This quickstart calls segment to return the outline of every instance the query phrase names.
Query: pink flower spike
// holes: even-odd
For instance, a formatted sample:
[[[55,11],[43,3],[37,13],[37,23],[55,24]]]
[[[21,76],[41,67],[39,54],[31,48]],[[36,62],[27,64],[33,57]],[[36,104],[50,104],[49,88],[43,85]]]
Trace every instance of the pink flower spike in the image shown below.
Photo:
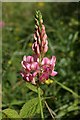
[[[56,75],[59,74],[55,71],[51,71],[53,72],[49,75],[54,76]]]
[[[24,56],[22,62],[21,61],[22,68],[22,72],[20,73],[24,80],[33,84],[37,84],[38,85],[41,81],[41,83],[45,83],[45,81],[49,79],[49,76],[53,76],[57,75],[57,72],[55,71],[54,70],[55,65],[56,61],[56,57],[54,56],[53,55],[51,59],[47,58],[49,57],[44,57],[46,52],[48,51],[48,45],[47,36],[44,24],[43,23],[42,16],[40,12],[41,11],[36,11],[35,20],[35,29],[34,38],[34,42],[32,46],[32,49],[34,53],[32,56]]]

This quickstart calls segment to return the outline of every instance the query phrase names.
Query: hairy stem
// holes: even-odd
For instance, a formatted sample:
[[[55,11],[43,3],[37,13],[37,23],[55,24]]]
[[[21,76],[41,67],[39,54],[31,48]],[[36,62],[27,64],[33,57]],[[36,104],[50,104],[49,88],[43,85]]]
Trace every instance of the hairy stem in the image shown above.
[[[40,108],[41,116],[42,120],[44,120],[43,109],[41,98],[40,91],[40,87],[38,87],[38,95]]]

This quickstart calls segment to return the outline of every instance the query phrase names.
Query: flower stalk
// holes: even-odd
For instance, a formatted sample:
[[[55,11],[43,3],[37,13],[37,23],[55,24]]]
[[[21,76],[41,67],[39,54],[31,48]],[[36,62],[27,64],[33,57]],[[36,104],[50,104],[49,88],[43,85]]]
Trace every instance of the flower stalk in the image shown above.
[[[43,108],[41,96],[40,89],[40,87],[38,87],[38,93],[39,103],[41,116],[42,120],[44,120]]]

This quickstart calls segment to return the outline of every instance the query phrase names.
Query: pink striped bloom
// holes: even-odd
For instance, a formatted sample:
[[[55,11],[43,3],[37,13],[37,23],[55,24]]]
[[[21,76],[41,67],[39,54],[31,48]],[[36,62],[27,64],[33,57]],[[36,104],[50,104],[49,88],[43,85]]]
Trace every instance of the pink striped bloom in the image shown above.
[[[37,60],[38,60],[36,57],[36,55],[32,56],[25,56],[23,57],[23,61],[21,62],[23,69],[21,72],[21,74],[24,80],[25,80],[32,83],[33,84],[35,84],[35,78],[38,73],[39,69],[39,64]]]
[[[43,82],[49,78],[49,76],[53,76],[57,75],[57,72],[55,71],[54,70],[56,59],[55,55],[54,57],[53,55],[51,59],[50,59],[46,57],[45,56],[42,60],[42,65],[41,70],[42,68],[42,73],[40,77],[39,78],[40,81]]]

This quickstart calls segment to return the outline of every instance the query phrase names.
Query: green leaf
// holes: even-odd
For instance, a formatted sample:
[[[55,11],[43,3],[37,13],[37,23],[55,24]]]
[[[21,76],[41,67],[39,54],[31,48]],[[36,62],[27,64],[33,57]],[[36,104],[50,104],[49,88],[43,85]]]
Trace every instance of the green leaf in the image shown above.
[[[61,87],[71,93],[76,97],[79,97],[77,93],[76,93],[71,89],[67,87],[61,83],[55,80],[54,81],[54,82],[61,86]]]
[[[38,93],[38,91],[37,86],[35,86],[28,82],[26,82],[26,86],[31,90],[37,93]],[[41,88],[40,90],[40,94],[43,95],[43,92]]]
[[[12,101],[10,105],[20,105],[24,103],[24,101],[19,101],[15,100],[13,101]]]
[[[76,110],[80,110],[80,108],[78,107],[78,104],[72,104],[70,103],[69,105],[68,104],[61,106],[61,107],[55,110],[55,112],[58,112],[56,118],[60,118],[66,115],[68,112],[76,111]],[[71,104],[71,105],[70,104]]]
[[[26,103],[25,103],[20,111],[20,114],[21,118],[29,118],[36,115],[36,114],[41,112],[40,111],[38,100],[38,96],[37,98],[34,98],[30,100]]]
[[[73,37],[72,41],[73,43],[77,40],[78,36],[78,32],[76,32]]]
[[[2,111],[7,117],[8,118],[20,118],[20,117],[17,112],[18,111],[16,111],[12,109],[8,108],[9,109],[6,109]]]

